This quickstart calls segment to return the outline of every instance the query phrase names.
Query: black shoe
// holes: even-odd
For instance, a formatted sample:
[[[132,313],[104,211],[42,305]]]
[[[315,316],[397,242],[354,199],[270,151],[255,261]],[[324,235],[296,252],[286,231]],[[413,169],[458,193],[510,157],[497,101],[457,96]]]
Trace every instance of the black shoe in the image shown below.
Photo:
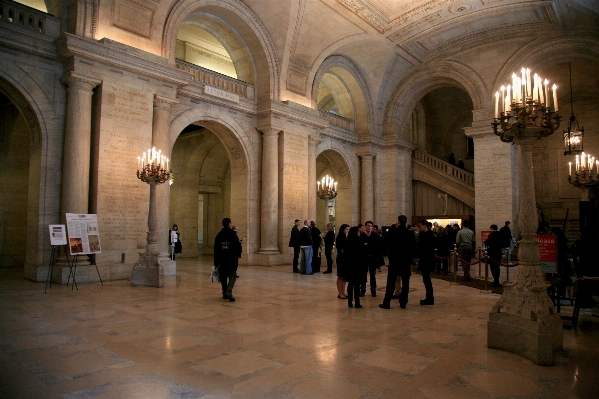
[[[293,269],[293,273],[300,273],[300,270],[298,269]]]
[[[430,300],[424,299],[426,300],[420,300],[420,305],[434,305],[434,300]]]
[[[364,292],[360,292],[360,297],[364,297],[365,295],[365,290]]]
[[[348,303],[348,307],[351,308],[353,308],[353,304],[352,303]]]
[[[466,282],[470,282],[472,279],[469,277],[465,278],[464,278],[460,281]]]
[[[345,299],[343,300],[347,299],[347,297],[343,297],[339,295],[338,296],[339,299]]]
[[[356,303],[355,308],[362,308],[362,305],[361,304],[357,304]]]
[[[379,308],[386,309],[390,309],[390,305],[383,304],[379,304]]]
[[[400,308],[402,309],[406,309],[406,304],[404,303],[400,303]]]
[[[399,295],[392,295],[392,297],[390,298],[395,299],[399,299]]]
[[[304,272],[300,272],[300,274],[305,275],[307,273]]]
[[[229,299],[229,296],[227,294],[223,294],[223,299]]]
[[[231,302],[235,302],[236,299],[234,298],[232,294],[228,296],[229,301]]]
[[[310,272],[312,273],[304,273],[307,275],[314,275],[314,272]]]
[[[331,271],[324,271],[323,274],[330,274],[333,272]]]
[[[372,291],[371,294],[372,297],[376,297],[376,292],[374,291]]]

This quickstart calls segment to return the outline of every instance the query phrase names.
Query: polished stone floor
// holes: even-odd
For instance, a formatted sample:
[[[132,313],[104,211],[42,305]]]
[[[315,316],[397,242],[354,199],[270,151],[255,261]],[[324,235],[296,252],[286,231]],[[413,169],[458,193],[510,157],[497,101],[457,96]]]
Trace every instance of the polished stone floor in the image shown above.
[[[433,280],[436,304],[428,308],[417,305],[424,296],[420,275],[413,276],[409,307],[402,311],[396,302],[390,310],[380,309],[382,291],[377,298],[363,297],[363,309],[348,308],[346,301],[337,298],[334,275],[300,275],[290,273],[291,267],[241,267],[235,291],[236,303],[221,299],[220,284],[207,282],[211,258],[178,260],[177,277],[166,277],[165,289],[134,287],[127,281],[80,285],[78,290],[54,285],[44,295],[44,284],[23,280],[21,269],[0,269],[0,398],[99,398],[189,399],[196,398],[468,398],[599,398],[599,319],[589,314],[582,315],[578,330],[564,330],[564,350],[558,353],[554,367],[540,367],[517,355],[486,348],[486,316],[499,296],[440,280]],[[380,291],[385,282],[386,268],[378,275]]]

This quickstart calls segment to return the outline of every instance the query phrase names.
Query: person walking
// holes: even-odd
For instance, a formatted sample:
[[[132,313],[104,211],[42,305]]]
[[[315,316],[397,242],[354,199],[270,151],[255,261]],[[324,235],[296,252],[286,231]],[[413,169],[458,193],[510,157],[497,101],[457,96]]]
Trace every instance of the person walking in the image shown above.
[[[327,231],[324,237],[325,252],[325,256],[327,261],[327,269],[322,274],[331,274],[332,270],[333,262],[332,253],[335,242],[335,235],[332,223],[327,223]]]
[[[293,273],[299,273],[300,271],[298,267],[300,250],[299,239],[299,232],[300,220],[295,218],[294,225],[291,230],[289,243],[288,246],[294,248],[293,263]]]
[[[488,254],[491,259],[490,265],[491,273],[493,277],[493,282],[490,286],[497,287],[502,287],[499,281],[500,275],[500,265],[502,254],[503,238],[498,230],[498,226],[495,224],[493,224],[489,227],[492,231],[487,238],[484,243],[488,248]]]
[[[387,281],[385,295],[383,302],[379,307],[385,309],[390,309],[390,303],[394,293],[395,284],[398,276],[401,277],[402,287],[399,296],[399,300],[400,308],[405,309],[408,302],[409,285],[411,274],[411,266],[416,247],[416,241],[413,233],[407,229],[407,217],[404,215],[400,215],[394,227],[388,231],[384,238],[386,246],[388,249],[388,260],[389,260]]]
[[[222,221],[223,228],[216,236],[214,244],[214,266],[218,267],[221,283],[223,299],[227,299],[232,302],[236,300],[232,293],[233,288],[235,284],[238,265],[238,260],[241,256],[242,247],[236,232],[231,227],[231,218],[224,218]]]
[[[304,220],[304,226],[300,229],[299,238],[299,243],[301,251],[300,264],[300,274],[309,275],[314,274],[312,270],[311,264],[312,260],[312,237],[309,220]]]
[[[360,301],[360,286],[363,281],[363,265],[361,259],[361,242],[358,227],[353,226],[349,231],[345,248],[344,255],[346,262],[346,278],[348,281],[348,293],[347,297],[348,301],[348,307],[362,308]]]
[[[180,235],[177,224],[173,224],[172,228],[169,232],[169,243],[171,247],[171,260],[176,260],[176,255],[177,253],[181,253],[181,243],[179,239]]]
[[[434,265],[435,236],[429,228],[427,220],[423,219],[418,224],[419,237],[417,247],[416,256],[421,273],[426,292],[426,296],[424,300],[420,300],[420,305],[434,305],[434,298],[433,289],[430,272]]]
[[[466,282],[471,281],[470,268],[470,263],[472,259],[473,253],[474,241],[475,239],[473,231],[469,229],[470,224],[468,220],[462,220],[462,229],[457,233],[456,238],[456,243],[458,247],[459,254],[462,259],[462,267],[464,274],[462,281]]]

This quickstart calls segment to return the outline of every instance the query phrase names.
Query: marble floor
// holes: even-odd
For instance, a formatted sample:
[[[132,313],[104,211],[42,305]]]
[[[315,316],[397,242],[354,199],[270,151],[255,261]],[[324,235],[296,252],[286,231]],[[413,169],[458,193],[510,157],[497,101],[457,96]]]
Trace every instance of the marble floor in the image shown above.
[[[413,276],[410,302],[404,311],[395,302],[390,310],[379,309],[387,269],[379,276],[379,297],[364,296],[362,309],[348,308],[346,301],[337,298],[334,275],[292,275],[290,267],[240,267],[234,303],[221,299],[220,284],[207,282],[211,258],[178,260],[177,276],[165,277],[165,288],[131,287],[128,280],[80,285],[78,291],[54,284],[44,295],[44,284],[24,280],[20,269],[0,269],[0,398],[62,398],[66,399],[101,398],[187,399],[198,398],[457,398],[599,398],[599,319],[588,314],[581,316],[578,330],[564,330],[564,350],[557,354],[555,367],[540,367],[517,355],[486,348],[486,316],[499,296],[440,280],[433,280],[436,305],[428,307],[418,306],[424,290],[419,274]]]

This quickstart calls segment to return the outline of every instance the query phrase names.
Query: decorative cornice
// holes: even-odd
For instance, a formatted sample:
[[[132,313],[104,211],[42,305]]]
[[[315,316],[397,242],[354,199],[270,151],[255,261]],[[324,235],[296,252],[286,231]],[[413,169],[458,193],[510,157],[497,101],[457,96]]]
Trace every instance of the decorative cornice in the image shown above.
[[[154,104],[163,104],[174,105],[179,103],[179,100],[171,98],[160,96],[158,94],[154,94]]]
[[[297,122],[307,127],[308,125],[312,128],[320,131],[329,126],[329,122],[325,118],[321,117],[318,111],[308,107],[289,101],[279,103],[277,102],[271,102],[266,106],[259,107],[257,114],[259,121],[259,125],[271,125],[281,126],[285,124],[284,121],[275,123],[272,119],[283,119],[288,121]]]
[[[101,84],[103,80],[89,77],[76,73],[72,71],[67,71],[60,80],[64,85],[70,86],[74,83],[82,83],[88,86],[89,91],[93,90],[93,88]]]
[[[78,57],[109,66],[129,71],[146,77],[165,82],[167,82],[180,87],[185,85],[191,80],[189,74],[172,67],[168,66],[166,62],[155,62],[163,59],[162,58],[148,53],[143,57],[139,55],[145,52],[120,43],[120,48],[100,42],[93,41],[76,36],[65,32],[56,42],[58,49],[59,59],[65,61],[72,57]],[[125,52],[122,48],[130,48],[132,52]],[[159,57],[154,60],[149,58]],[[111,40],[111,44],[116,43]]]

